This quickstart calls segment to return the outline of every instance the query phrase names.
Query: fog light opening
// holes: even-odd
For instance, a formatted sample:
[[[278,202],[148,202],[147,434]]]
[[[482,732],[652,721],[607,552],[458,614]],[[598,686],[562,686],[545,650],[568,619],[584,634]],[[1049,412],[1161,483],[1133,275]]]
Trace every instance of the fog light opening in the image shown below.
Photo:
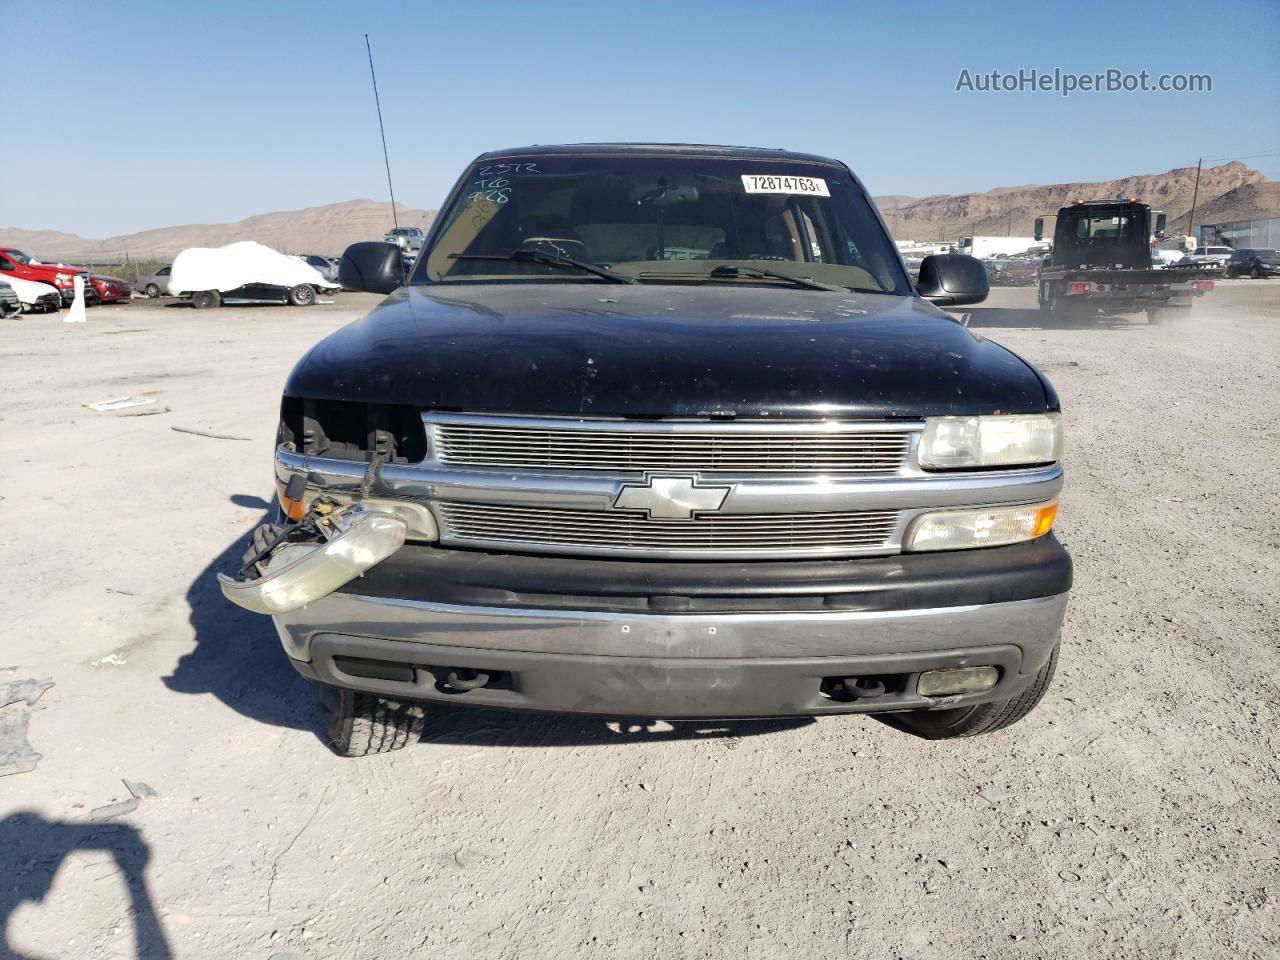
[[[983,692],[996,686],[999,680],[999,670],[993,666],[976,666],[925,671],[920,675],[917,685],[917,692],[920,696],[931,697]]]

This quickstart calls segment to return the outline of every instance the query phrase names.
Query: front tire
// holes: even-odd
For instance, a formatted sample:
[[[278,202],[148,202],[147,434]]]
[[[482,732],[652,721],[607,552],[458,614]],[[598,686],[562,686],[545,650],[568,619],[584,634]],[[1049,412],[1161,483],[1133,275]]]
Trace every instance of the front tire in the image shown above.
[[[154,283],[150,283],[145,286],[144,290],[145,296],[151,299],[157,299],[160,295],[160,291],[158,286]]]
[[[198,291],[192,294],[191,301],[193,307],[197,309],[210,309],[220,307],[221,300],[219,292],[215,290],[208,290],[206,291]]]
[[[1059,647],[1056,643],[1049,659],[1037,673],[1032,683],[1020,693],[1009,699],[949,710],[913,711],[893,716],[900,727],[925,739],[937,740],[970,737],[993,732],[1009,726],[1025,717],[1042,699],[1052,680],[1058,659]]]
[[[1263,275],[1262,267],[1254,265],[1250,271],[1250,277],[1253,279],[1262,279]]]
[[[340,756],[357,757],[397,750],[420,738],[425,724],[425,709],[422,704],[391,701],[368,694],[343,689],[338,692],[338,700],[330,721],[329,734],[332,747]]]
[[[288,295],[289,304],[296,306],[309,306],[315,303],[316,297],[316,293],[314,288],[307,284],[300,284],[290,289]]]

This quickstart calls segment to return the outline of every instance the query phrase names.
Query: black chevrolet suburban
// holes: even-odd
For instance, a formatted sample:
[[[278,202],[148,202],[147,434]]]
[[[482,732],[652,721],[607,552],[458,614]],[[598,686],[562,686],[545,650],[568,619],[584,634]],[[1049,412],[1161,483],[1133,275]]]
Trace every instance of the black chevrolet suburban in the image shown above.
[[[481,155],[461,176],[408,271],[396,245],[363,242],[346,250],[339,273],[344,286],[388,295],[368,316],[321,340],[298,363],[285,386],[275,458],[280,515],[258,529],[239,573],[221,576],[223,592],[237,604],[273,617],[286,652],[301,675],[339,690],[331,734],[338,752],[352,756],[399,747],[421,733],[428,702],[675,720],[864,713],[894,714],[896,726],[933,739],[996,731],[1028,714],[1052,678],[1073,567],[1052,532],[1062,482],[1062,428],[1056,391],[1037,369],[938,308],[982,301],[988,280],[980,262],[956,255],[926,257],[914,284],[866,190],[842,162],[787,151],[687,145],[577,145],[515,149]]]

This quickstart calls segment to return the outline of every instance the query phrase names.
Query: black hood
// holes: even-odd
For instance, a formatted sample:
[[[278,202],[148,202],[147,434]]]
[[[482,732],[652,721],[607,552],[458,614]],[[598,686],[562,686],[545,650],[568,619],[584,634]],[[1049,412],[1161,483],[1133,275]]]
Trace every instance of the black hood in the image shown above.
[[[364,318],[326,337],[296,366],[285,389],[288,396],[410,405],[424,409],[503,413],[646,417],[698,417],[716,413],[750,417],[919,417],[929,415],[1041,412],[1051,403],[1037,373],[1013,353],[974,334],[926,302],[911,298],[728,284],[630,286],[589,283],[420,285],[397,291]]]

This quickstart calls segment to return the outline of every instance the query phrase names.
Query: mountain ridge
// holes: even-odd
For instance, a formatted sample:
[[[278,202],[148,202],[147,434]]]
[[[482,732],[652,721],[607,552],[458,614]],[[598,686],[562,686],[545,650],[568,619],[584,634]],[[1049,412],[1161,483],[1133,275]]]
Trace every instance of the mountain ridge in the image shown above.
[[[54,230],[0,228],[0,246],[18,247],[39,258],[102,263],[120,262],[126,255],[133,259],[167,259],[189,246],[215,246],[251,238],[286,252],[337,255],[350,243],[379,238],[392,226],[391,204],[387,202],[361,198],[296,210],[262,213],[227,224],[189,224],[158,228],[97,240]],[[1034,217],[1049,215],[1075,199],[1133,196],[1168,214],[1170,232],[1186,232],[1195,184],[1195,167],[1182,167],[1159,174],[1134,175],[1106,181],[1000,187],[981,192],[917,197],[894,195],[874,198],[897,240],[953,240],[966,235],[1032,235]],[[1196,222],[1200,223],[1280,216],[1280,184],[1241,162],[1235,161],[1201,170]],[[400,225],[428,227],[436,211],[396,204]]]

